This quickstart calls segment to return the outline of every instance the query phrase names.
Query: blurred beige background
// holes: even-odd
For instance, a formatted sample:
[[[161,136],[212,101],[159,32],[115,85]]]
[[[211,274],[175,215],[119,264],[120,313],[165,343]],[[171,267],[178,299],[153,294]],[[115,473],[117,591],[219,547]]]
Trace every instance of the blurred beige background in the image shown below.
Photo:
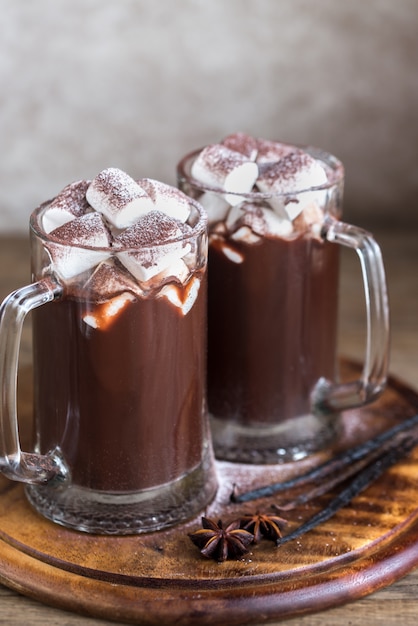
[[[243,130],[264,137],[318,145],[335,153],[346,163],[346,219],[361,224],[418,224],[418,0],[351,0],[345,3],[332,0],[90,0],[0,0],[0,233],[26,232],[29,213],[38,203],[56,194],[68,181],[91,177],[109,165],[121,167],[137,178],[148,176],[175,183],[174,165],[184,152],[221,138],[232,131]]]

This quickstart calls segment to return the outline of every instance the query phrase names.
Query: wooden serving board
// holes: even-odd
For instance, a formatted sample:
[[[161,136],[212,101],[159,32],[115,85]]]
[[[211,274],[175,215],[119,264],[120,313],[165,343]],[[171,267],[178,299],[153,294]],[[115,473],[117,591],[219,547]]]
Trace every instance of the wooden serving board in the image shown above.
[[[145,625],[237,625],[266,623],[338,605],[366,595],[399,579],[418,564],[418,449],[414,449],[410,455],[389,470],[371,486],[328,521],[305,535],[278,548],[272,542],[262,541],[240,560],[230,560],[220,563],[203,558],[187,535],[200,527],[200,516],[172,529],[140,536],[118,537],[93,536],[71,531],[45,520],[32,510],[25,499],[23,486],[0,477],[0,583],[49,605],[105,619]],[[209,517],[227,522],[249,512],[269,512],[276,498],[267,498],[244,504],[230,504],[229,496],[235,484],[241,490],[288,478],[326,459],[326,455],[317,455],[308,460],[280,466],[251,466],[218,462],[219,490],[216,499],[204,513]],[[354,445],[418,412],[418,394],[392,378],[382,398],[365,409],[345,412],[341,448]],[[320,509],[328,498],[323,497],[313,504],[306,504],[288,513],[285,533],[294,529]],[[26,439],[31,423],[29,403],[24,401],[21,408],[22,434]],[[353,378],[359,372],[352,363],[344,363],[345,377]]]

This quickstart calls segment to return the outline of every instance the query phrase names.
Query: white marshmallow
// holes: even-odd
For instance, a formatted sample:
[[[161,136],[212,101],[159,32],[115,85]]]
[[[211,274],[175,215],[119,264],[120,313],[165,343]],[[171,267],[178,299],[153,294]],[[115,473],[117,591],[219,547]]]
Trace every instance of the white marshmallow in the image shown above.
[[[127,307],[129,303],[135,300],[135,297],[130,293],[122,293],[110,299],[103,303],[96,306],[95,309],[83,316],[83,321],[94,329],[105,330],[114,322],[120,312]]]
[[[51,240],[46,244],[51,255],[53,268],[64,280],[68,280],[92,268],[110,256],[110,235],[100,215],[96,213],[89,213],[83,216],[71,220],[50,233]]]
[[[221,143],[228,148],[244,155],[249,159],[254,161],[257,157],[258,151],[258,144],[257,139],[252,136],[242,132],[238,132],[229,135],[223,139]]]
[[[307,205],[299,215],[295,221],[295,228],[298,230],[303,230],[310,229],[314,236],[322,240],[321,233],[322,227],[324,220],[324,212],[315,201]]]
[[[123,292],[128,292],[142,297],[143,292],[131,275],[122,265],[120,265],[110,258],[99,264],[88,278],[83,287],[89,294],[91,299],[100,302],[104,302],[111,296],[115,296]]]
[[[175,271],[171,269],[177,267],[177,261],[187,254],[191,249],[189,243],[184,246],[177,244],[172,244],[166,246],[158,252],[162,255],[158,257],[146,252],[121,252],[117,255],[120,261],[137,280],[142,282],[146,282],[163,272],[168,275],[175,275]]]
[[[315,190],[313,191],[307,191],[297,195],[297,202],[290,202],[285,205],[285,210],[290,220],[293,221],[299,216],[309,209],[310,206],[315,205],[323,214],[325,209],[327,198],[327,190]],[[321,209],[318,207],[324,207]]]
[[[213,192],[207,191],[202,194],[199,198],[199,203],[203,206],[207,213],[208,219],[208,224],[214,224],[225,219],[227,215],[231,205],[226,201],[224,197],[218,194]]]
[[[230,235],[230,239],[235,241],[239,241],[248,244],[253,244],[258,243],[261,239],[261,237],[253,232],[250,227],[246,226],[242,226],[237,230]]]
[[[137,280],[145,282],[165,270],[169,272],[172,265],[191,251],[191,245],[186,241],[182,241],[187,233],[191,228],[159,211],[153,211],[140,219],[116,238],[114,244],[115,248],[125,248],[116,254],[120,261]]]
[[[152,275],[145,280],[141,281],[141,285],[143,292],[159,289],[161,285],[167,282],[173,283],[173,281],[181,284],[185,284],[189,278],[191,273],[187,264],[183,259],[176,259],[171,262],[169,266],[158,273]]]
[[[162,273],[158,275],[159,280],[160,284],[163,280],[169,279],[171,280],[173,279],[183,284],[186,282],[190,275],[190,270],[184,259],[187,255],[184,257],[176,260],[169,265]]]
[[[299,150],[295,150],[276,162],[263,169],[257,181],[257,187],[264,193],[277,194],[277,197],[272,197],[269,202],[275,211],[282,217],[284,211],[290,220],[294,220],[308,204],[318,197],[319,201],[324,198],[324,192],[320,190],[316,191],[310,189],[326,184],[328,180],[325,170],[319,162],[306,153]]]
[[[290,145],[279,142],[263,139],[256,139],[257,145],[257,163],[262,164],[275,162],[279,160],[288,154],[295,151],[295,147]]]
[[[225,242],[222,242],[219,247],[223,254],[231,261],[238,264],[243,262],[244,260],[244,255],[232,246]]]
[[[89,205],[85,197],[86,191],[89,185],[89,181],[77,181],[66,186],[57,197],[52,200],[45,210],[42,217],[42,229],[48,234],[76,217],[78,217],[89,211]]]
[[[190,204],[186,195],[182,192],[173,187],[158,181],[147,178],[137,181],[141,188],[150,196],[154,203],[154,209],[162,212],[171,217],[177,219],[182,222],[186,222],[190,214]]]
[[[233,206],[230,210],[226,218],[225,223],[227,230],[229,231],[233,230],[237,223],[241,221],[242,223],[246,215],[246,209],[245,211],[246,203],[241,203],[241,204]]]
[[[117,228],[121,229],[132,225],[142,216],[154,209],[154,202],[146,192],[126,173],[116,168],[109,168],[99,173],[89,186],[86,193],[86,197],[91,206],[97,211],[101,213]]]
[[[278,215],[270,209],[264,207],[259,205],[247,203],[243,203],[230,209],[226,222],[227,229],[231,231],[237,226],[244,227],[251,229],[255,236],[285,236],[290,234],[293,230],[292,222],[286,217]],[[243,230],[240,236],[236,231],[231,237],[236,240],[242,239],[244,236],[246,242],[250,244],[250,237]],[[258,241],[258,237],[254,241]]]
[[[180,309],[184,316],[191,310],[198,295],[200,287],[200,280],[195,275],[190,281],[186,288],[182,288],[174,284],[170,284],[163,287],[157,296],[166,298],[175,306]]]
[[[76,248],[70,247],[66,248],[62,248],[58,251],[53,251],[53,244],[49,244],[49,248],[53,261],[54,270],[61,276],[64,281],[69,280],[82,273],[93,268],[99,263],[109,257],[109,253]]]
[[[245,156],[220,144],[212,144],[203,149],[197,157],[192,166],[191,173],[194,178],[205,185],[211,187],[218,188],[226,192],[225,197],[229,204],[234,205],[244,200],[239,194],[247,193],[251,191],[258,176],[258,167],[256,163],[250,160]]]
[[[42,220],[42,227],[46,234],[47,234],[74,219],[75,215],[66,209],[62,209],[57,207],[48,208],[43,215]]]
[[[277,236],[284,237],[290,235],[293,231],[293,227],[291,219],[284,218],[279,215],[273,211],[267,209],[263,209],[263,216],[265,220],[266,228],[265,234],[273,236]]]

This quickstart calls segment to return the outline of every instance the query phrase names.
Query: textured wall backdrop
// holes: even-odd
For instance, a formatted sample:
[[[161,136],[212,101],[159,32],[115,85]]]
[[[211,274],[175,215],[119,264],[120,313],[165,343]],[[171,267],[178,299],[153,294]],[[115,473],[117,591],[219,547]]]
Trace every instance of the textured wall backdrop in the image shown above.
[[[134,177],[150,176],[173,183],[175,162],[185,152],[240,129],[264,137],[316,144],[337,154],[346,163],[346,218],[365,225],[375,221],[418,223],[418,0],[349,0],[173,0],[0,0],[0,232],[26,231],[29,213],[38,203],[56,194],[65,184],[76,179],[93,177],[100,169],[112,165],[126,169]]]

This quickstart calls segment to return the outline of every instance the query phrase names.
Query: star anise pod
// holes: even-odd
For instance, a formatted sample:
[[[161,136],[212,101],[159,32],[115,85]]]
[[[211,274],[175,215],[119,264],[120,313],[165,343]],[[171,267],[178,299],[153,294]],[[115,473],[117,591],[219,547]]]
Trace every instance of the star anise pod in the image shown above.
[[[203,528],[189,534],[190,539],[200,550],[202,555],[208,558],[212,558],[218,562],[222,562],[229,558],[238,558],[248,552],[248,546],[253,542],[254,538],[252,533],[240,527],[240,520],[235,520],[224,528],[221,519],[217,523],[213,520],[203,517],[201,518]]]
[[[254,535],[254,543],[258,543],[263,537],[269,540],[275,541],[282,537],[281,528],[287,521],[277,515],[271,515],[261,514],[257,511],[254,515],[249,514],[244,516],[240,519],[240,527],[249,531]]]

